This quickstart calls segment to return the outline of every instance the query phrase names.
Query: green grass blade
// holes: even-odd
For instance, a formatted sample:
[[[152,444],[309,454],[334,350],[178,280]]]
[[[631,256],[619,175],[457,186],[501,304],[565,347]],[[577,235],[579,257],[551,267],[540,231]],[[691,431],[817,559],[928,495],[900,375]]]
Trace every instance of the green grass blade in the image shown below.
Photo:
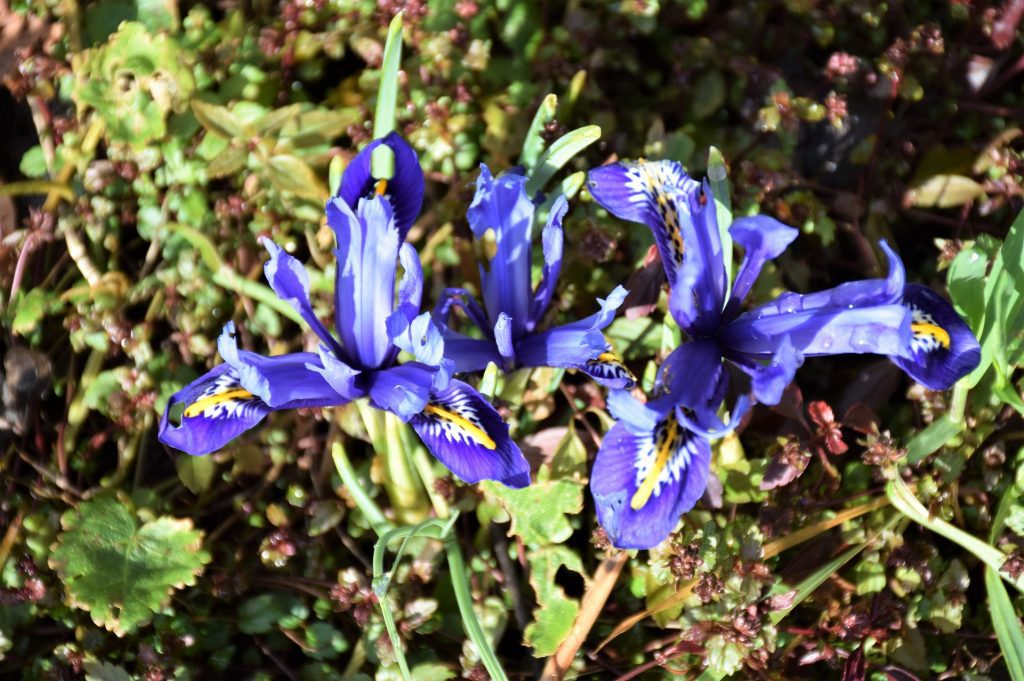
[[[998,642],[1013,681],[1024,681],[1024,633],[1008,592],[1001,578],[1000,573],[990,567],[985,567],[985,583],[989,601],[992,620]]]
[[[398,73],[401,63],[402,41],[402,14],[400,11],[390,23],[384,50],[374,121],[373,135],[375,139],[383,137],[395,129],[398,80]],[[373,176],[377,178],[390,179],[394,172],[394,162],[393,151],[381,144],[375,149],[371,159],[371,168]]]
[[[555,119],[558,102],[556,94],[548,94],[542,101],[535,114],[524,140],[519,161],[528,171],[532,171],[544,149],[545,144],[542,134],[547,124]]]
[[[464,628],[469,638],[475,645],[480,655],[481,660],[493,681],[506,681],[507,678],[481,626],[474,610],[468,577],[462,555],[456,539],[452,534],[445,539],[445,545],[453,587]]]
[[[532,196],[537,192],[543,189],[550,179],[577,154],[601,137],[601,127],[594,125],[590,125],[571,131],[557,140],[540,156],[527,184],[526,189],[528,196]]]
[[[985,572],[985,583],[989,601],[991,617],[998,642],[1013,681],[1024,681],[1024,633],[1009,594],[998,572],[987,566]],[[999,503],[993,521],[988,541],[994,545],[1003,531],[1009,513],[1020,494],[1020,490],[1015,483],[1011,482]]]
[[[907,447],[907,461],[912,464],[917,463],[943,446],[951,439],[960,433],[964,426],[963,422],[954,420],[947,415],[944,415],[922,430],[909,441]]]
[[[816,570],[810,575],[797,584],[795,588],[787,590],[783,585],[778,585],[783,588],[772,590],[773,595],[796,591],[792,604],[787,608],[771,612],[769,618],[773,624],[777,624],[789,614],[798,605],[819,587],[825,581],[843,567],[867,547],[870,542],[863,542],[849,549]]]

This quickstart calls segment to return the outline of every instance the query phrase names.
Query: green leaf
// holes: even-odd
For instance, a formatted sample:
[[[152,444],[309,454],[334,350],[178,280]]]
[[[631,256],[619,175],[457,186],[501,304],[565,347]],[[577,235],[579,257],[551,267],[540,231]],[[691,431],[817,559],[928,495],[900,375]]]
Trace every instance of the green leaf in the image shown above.
[[[694,85],[694,90],[691,100],[691,109],[694,120],[698,120],[707,117],[719,110],[725,102],[727,95],[727,85],[724,77],[720,71],[714,70],[707,70],[699,77]]]
[[[639,317],[635,319],[629,319],[624,316],[618,316],[606,330],[606,335],[625,360],[633,360],[653,356],[661,349],[664,325],[651,317]]]
[[[50,565],[60,576],[72,605],[90,612],[93,621],[120,636],[149,621],[154,613],[167,606],[173,591],[187,585],[193,585],[211,556],[201,549],[203,533],[194,529],[190,519],[177,519],[166,516],[141,524],[134,513],[112,496],[102,496],[83,502],[60,519],[63,530],[50,559]]]
[[[985,194],[985,190],[979,183],[965,176],[940,174],[932,177],[907,192],[906,200],[912,205],[920,207],[927,207],[950,208],[964,205]]]
[[[237,116],[225,107],[199,100],[192,100],[192,107],[193,112],[200,124],[209,131],[228,139],[237,138],[245,139],[256,134],[254,128],[246,124]]]
[[[85,661],[84,666],[86,681],[131,681],[131,676],[121,667],[108,663],[104,663],[96,661]]]
[[[1013,681],[1024,681],[1024,633],[1008,592],[998,572],[989,566],[985,568],[985,583],[989,601],[989,608],[998,642]],[[1017,504],[1021,491],[1016,479],[1007,488],[998,505],[989,535],[989,542],[995,545],[1011,517],[1022,508]],[[1023,469],[1018,469],[1017,473],[1018,477]]]
[[[279,591],[275,591],[258,595],[243,602],[238,609],[238,628],[245,634],[264,634],[279,626],[288,629],[296,629],[308,615],[308,609],[295,594]]]
[[[555,479],[566,478],[585,479],[587,474],[587,451],[575,430],[574,424],[570,423],[564,436],[555,450],[550,463],[550,476]]]
[[[175,460],[176,469],[182,484],[194,494],[201,494],[209,489],[214,479],[217,469],[217,465],[212,456],[187,456],[178,455]]]
[[[42,148],[38,145],[31,148],[23,155],[19,164],[19,169],[26,177],[37,179],[45,177],[48,172]]]
[[[527,546],[540,546],[565,542],[572,534],[572,528],[566,516],[578,514],[582,510],[583,496],[581,482],[564,479],[544,482],[539,481],[523,489],[512,489],[495,482],[485,482],[480,484],[484,491],[498,498],[511,516],[511,526],[510,533],[520,537]]]
[[[14,309],[14,317],[11,323],[11,329],[14,334],[24,336],[32,334],[46,316],[61,309],[62,305],[57,295],[43,288],[34,288],[27,293],[17,298]]]
[[[968,319],[972,328],[976,330],[983,328],[985,308],[985,279],[989,262],[986,253],[976,246],[971,246],[960,251],[951,263],[947,277],[947,287],[954,306]]]
[[[976,386],[993,362],[1001,377],[1010,374],[1007,348],[1019,334],[1019,324],[1024,298],[1024,211],[1022,211],[1012,224],[1006,239],[996,256],[990,272],[985,282],[985,306],[984,325],[979,335],[982,348],[982,359],[980,365],[965,380],[967,387]]]
[[[717,635],[708,639],[705,644],[707,655],[708,672],[713,675],[709,678],[722,678],[730,676],[741,669],[747,652],[746,647],[739,643],[732,642],[721,635]]]
[[[228,148],[213,158],[206,168],[208,179],[217,179],[233,175],[244,167],[249,155],[248,149],[242,146],[233,146]]]
[[[373,132],[375,140],[384,137],[395,129],[398,80],[398,72],[401,64],[403,15],[400,11],[392,20],[389,27],[384,50],[375,112]],[[394,172],[394,160],[392,151],[384,145],[379,145],[372,155],[371,162],[372,176],[379,178],[390,179]]]
[[[773,624],[778,624],[798,605],[819,587],[823,583],[842,568],[862,551],[869,544],[865,542],[853,547],[817,569],[801,581],[792,589],[780,582],[770,592],[769,596],[780,596],[793,590],[794,595],[785,607],[771,612],[769,618]]]
[[[726,281],[731,283],[733,260],[733,242],[729,231],[733,218],[730,188],[724,159],[720,151],[713,146],[709,148],[707,175],[715,201],[716,209],[716,216],[722,244],[723,258],[726,271]]]
[[[316,201],[326,200],[327,196],[326,189],[310,166],[304,161],[296,156],[289,154],[280,154],[271,157],[268,161],[266,168],[269,179],[276,189],[294,194],[294,195]]]
[[[174,31],[179,27],[178,10],[178,4],[176,0],[135,0],[138,20],[146,26],[151,32],[168,31]]]
[[[294,147],[306,147],[329,143],[344,133],[349,126],[359,122],[358,109],[354,109],[330,110],[318,109],[299,114],[295,119],[294,126],[290,124],[284,129],[284,135]]]
[[[542,101],[535,114],[524,140],[519,161],[528,171],[532,171],[544,149],[545,143],[542,134],[548,124],[555,119],[558,102],[557,96],[553,93],[547,95]]]
[[[563,566],[578,573],[583,574],[581,559],[575,551],[562,546],[548,546],[529,552],[530,582],[536,594],[538,607],[534,612],[535,621],[527,626],[524,633],[526,642],[534,648],[534,657],[544,657],[553,654],[569,634],[579,610],[579,603],[575,600],[567,597],[562,587],[558,586],[555,579],[557,571]]]
[[[532,196],[544,188],[550,179],[577,154],[600,138],[601,134],[601,127],[594,125],[589,125],[572,131],[555,141],[539,158],[526,186],[527,195]]]
[[[985,567],[985,583],[989,601],[990,612],[999,645],[1013,681],[1024,681],[1024,632],[1008,592],[998,572],[990,567]]]
[[[907,461],[912,464],[920,461],[927,456],[935,452],[960,433],[964,427],[964,423],[960,421],[954,421],[947,415],[943,415],[917,434],[907,443]]]
[[[194,228],[184,225],[171,223],[168,227],[174,232],[185,238],[199,253],[199,255],[206,267],[215,272],[225,268],[226,266],[213,243],[206,235]]]

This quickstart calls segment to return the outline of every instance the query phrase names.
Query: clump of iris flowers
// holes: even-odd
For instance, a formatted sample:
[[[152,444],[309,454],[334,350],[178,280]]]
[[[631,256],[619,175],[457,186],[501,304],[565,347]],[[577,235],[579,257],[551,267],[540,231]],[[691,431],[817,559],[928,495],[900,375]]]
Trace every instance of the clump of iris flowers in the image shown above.
[[[467,215],[471,229],[478,242],[493,237],[494,254],[479,266],[484,307],[464,288],[448,288],[436,308],[435,318],[444,325],[445,355],[453,361],[457,372],[482,371],[491,361],[506,371],[521,367],[560,367],[580,370],[604,385],[614,388],[632,388],[636,379],[611,350],[602,330],[610,324],[626,295],[624,287],[616,287],[605,300],[599,300],[600,311],[579,321],[540,330],[556,289],[562,262],[563,246],[562,221],[568,209],[566,198],[560,197],[554,201],[542,234],[544,265],[539,283],[534,287],[531,274],[533,229],[536,206],[526,192],[527,177],[517,172],[507,172],[495,178],[486,166],[482,166],[476,185],[475,195]],[[450,313],[456,308],[462,309],[469,321],[479,328],[484,338],[471,338],[449,327]]]
[[[744,394],[734,403],[730,423],[723,424],[716,413],[730,387],[725,359],[750,377],[750,391],[758,402],[777,404],[805,357],[850,353],[887,354],[912,377],[931,389],[946,389],[980,363],[980,347],[970,329],[946,301],[925,287],[906,283],[903,264],[885,242],[880,244],[890,261],[889,277],[847,283],[826,291],[804,295],[786,293],[771,302],[743,314],[740,308],[765,262],[780,255],[796,236],[798,231],[766,216],[738,218],[728,230],[745,255],[730,288],[727,277],[714,200],[709,186],[691,179],[677,162],[616,163],[590,172],[589,189],[596,201],[619,218],[647,225],[652,230],[671,290],[668,309],[688,339],[659,366],[653,399],[643,405],[624,392],[612,393],[608,406],[619,422],[610,430],[599,451],[590,480],[600,522],[616,545],[623,548],[649,548],[665,540],[683,514],[694,506],[705,490],[710,456],[708,439],[731,431],[751,403]]]
[[[452,377],[452,363],[444,359],[444,339],[428,313],[420,314],[424,277],[416,249],[403,241],[422,205],[423,177],[416,154],[398,135],[392,134],[367,146],[347,168],[336,196],[326,205],[327,221],[336,236],[335,337],[315,315],[309,300],[309,279],[303,265],[267,238],[262,241],[271,255],[264,272],[273,291],[296,310],[320,340],[317,351],[267,357],[238,348],[232,322],[227,325],[217,344],[224,362],[171,397],[160,426],[160,441],[194,455],[209,454],[261,421],[271,411],[294,408],[337,406],[366,397],[374,407],[393,413],[413,427],[428,449],[458,477],[470,483],[489,478],[517,488],[530,484],[529,465],[496,410],[471,386]],[[396,166],[391,180],[374,178],[370,170],[370,155],[380,143],[392,148]],[[399,364],[400,350],[411,354],[415,360]],[[399,261],[403,270],[396,297],[395,286]],[[177,425],[169,417],[179,407],[183,407]]]

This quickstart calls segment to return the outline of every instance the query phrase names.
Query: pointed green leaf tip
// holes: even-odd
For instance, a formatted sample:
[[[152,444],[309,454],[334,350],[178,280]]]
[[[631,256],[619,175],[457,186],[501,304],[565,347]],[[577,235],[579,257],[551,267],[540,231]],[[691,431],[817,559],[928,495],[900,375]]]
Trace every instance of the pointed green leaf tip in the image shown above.
[[[395,129],[398,77],[401,62],[402,42],[402,13],[400,12],[391,20],[384,49],[375,113],[373,135],[375,139],[382,138]],[[391,179],[394,172],[394,159],[392,150],[384,145],[380,145],[374,150],[371,160],[372,175],[377,178]]]
[[[50,567],[57,571],[64,583],[70,604],[90,612],[95,623],[121,636],[148,622],[157,611],[167,606],[174,589],[193,584],[211,557],[202,547],[203,533],[194,529],[191,520],[164,516],[142,524],[133,512],[116,498],[106,496],[84,502],[64,515],[61,520],[63,529],[50,560]]]

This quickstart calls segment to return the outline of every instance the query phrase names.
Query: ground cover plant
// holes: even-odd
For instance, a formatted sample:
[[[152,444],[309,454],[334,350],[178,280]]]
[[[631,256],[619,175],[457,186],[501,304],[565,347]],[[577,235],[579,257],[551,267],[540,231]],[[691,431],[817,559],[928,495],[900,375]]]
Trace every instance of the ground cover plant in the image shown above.
[[[1022,3],[587,2],[178,2],[8,0],[0,2],[0,351],[0,676],[12,678],[682,678],[1024,679],[1023,373]]]

